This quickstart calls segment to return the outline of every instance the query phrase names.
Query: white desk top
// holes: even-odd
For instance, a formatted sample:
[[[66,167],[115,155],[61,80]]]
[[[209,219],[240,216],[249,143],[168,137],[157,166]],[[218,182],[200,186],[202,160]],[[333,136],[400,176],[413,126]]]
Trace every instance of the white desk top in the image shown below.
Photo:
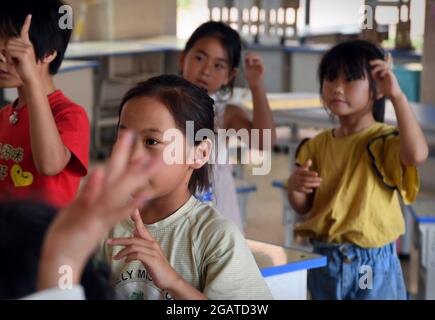
[[[261,271],[263,277],[267,277],[285,273],[316,268],[326,266],[327,258],[323,256],[299,250],[284,247],[254,240],[247,240],[248,244]]]

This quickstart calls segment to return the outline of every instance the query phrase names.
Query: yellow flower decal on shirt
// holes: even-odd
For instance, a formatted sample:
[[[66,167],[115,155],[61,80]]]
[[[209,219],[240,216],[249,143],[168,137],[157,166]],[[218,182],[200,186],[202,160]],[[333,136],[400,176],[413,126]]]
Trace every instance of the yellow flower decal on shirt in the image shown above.
[[[20,165],[16,164],[12,166],[11,171],[11,177],[13,181],[15,187],[23,187],[30,186],[33,182],[33,176],[31,172],[27,172],[23,171]]]

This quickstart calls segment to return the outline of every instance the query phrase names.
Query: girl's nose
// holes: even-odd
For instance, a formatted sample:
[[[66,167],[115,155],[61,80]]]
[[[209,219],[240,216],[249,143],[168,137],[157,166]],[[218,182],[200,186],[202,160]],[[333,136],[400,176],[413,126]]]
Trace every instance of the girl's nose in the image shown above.
[[[211,63],[205,63],[203,66],[202,70],[201,70],[204,75],[210,75],[211,65]]]
[[[339,80],[341,79],[336,79],[333,83],[333,92],[336,93],[343,93],[344,91],[343,81]]]

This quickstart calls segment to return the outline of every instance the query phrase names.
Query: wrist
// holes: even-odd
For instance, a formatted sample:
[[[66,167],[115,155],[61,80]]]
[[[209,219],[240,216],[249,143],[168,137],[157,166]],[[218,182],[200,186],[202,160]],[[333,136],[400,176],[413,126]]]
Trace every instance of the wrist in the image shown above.
[[[390,99],[393,104],[394,108],[395,107],[400,103],[398,102],[407,101],[407,98],[405,94],[401,91],[391,96]]]
[[[257,91],[263,90],[263,91],[265,90],[264,86],[263,81],[257,81],[259,82],[251,83],[253,82],[248,82],[249,87],[251,91],[255,91],[259,90]]]
[[[177,293],[182,292],[185,280],[177,273],[176,273],[174,269],[175,276],[174,274],[174,278],[172,281],[168,281],[168,286],[164,287],[166,288],[160,288],[168,292],[172,295],[177,295]]]
[[[22,77],[22,78],[24,89],[31,90],[36,90],[39,92],[41,92],[41,86],[43,82],[42,81],[39,76],[39,75],[36,74],[25,77]]]

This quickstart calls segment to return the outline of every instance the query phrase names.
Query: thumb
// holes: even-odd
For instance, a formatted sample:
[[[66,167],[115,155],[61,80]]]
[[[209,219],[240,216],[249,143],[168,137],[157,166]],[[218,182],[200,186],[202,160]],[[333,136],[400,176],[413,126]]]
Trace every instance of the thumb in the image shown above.
[[[305,164],[301,167],[305,170],[309,170],[309,169],[312,165],[312,161],[313,160],[309,159],[304,163]]]

